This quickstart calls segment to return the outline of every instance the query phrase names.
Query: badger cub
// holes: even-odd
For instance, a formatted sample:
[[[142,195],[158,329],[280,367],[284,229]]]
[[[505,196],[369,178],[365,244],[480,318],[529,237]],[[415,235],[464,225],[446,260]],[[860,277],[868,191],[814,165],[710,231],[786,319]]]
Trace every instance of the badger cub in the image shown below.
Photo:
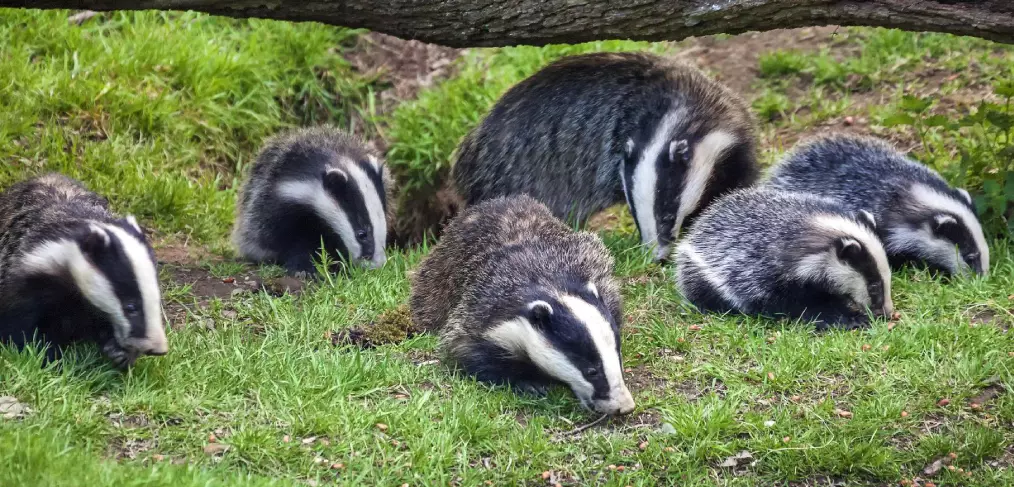
[[[695,68],[646,53],[598,53],[565,58],[548,66],[510,89],[461,143],[453,170],[455,186],[468,205],[502,195],[528,194],[548,206],[554,215],[580,224],[596,212],[625,200],[636,222],[644,246],[653,247],[655,260],[668,259],[672,241],[703,207],[728,190],[753,184],[757,177],[754,123],[747,106],[739,97]]]
[[[510,385],[518,390],[543,394],[551,383],[560,382],[569,385],[584,407],[603,414],[626,414],[634,410],[634,401],[623,380],[620,350],[621,298],[612,276],[613,261],[598,236],[585,232],[573,232],[537,201],[527,196],[494,198],[469,208],[449,223],[440,242],[420,266],[413,280],[410,306],[414,322],[425,329],[439,329],[442,351],[447,357],[482,382]]]
[[[95,342],[112,362],[119,367],[130,366],[141,354],[162,355],[169,350],[162,325],[161,300],[154,256],[143,232],[133,217],[119,218],[109,213],[105,199],[87,190],[79,182],[58,174],[49,174],[15,184],[0,195],[0,340],[19,347],[36,338],[50,345],[46,354],[51,360],[59,357],[61,348],[75,342]]]
[[[849,211],[869,210],[878,220],[878,233],[893,265],[923,261],[930,268],[950,274],[973,272],[986,276],[989,266],[989,250],[968,191],[950,187],[938,173],[917,162],[911,160],[885,142],[878,139],[848,135],[833,135],[814,139],[801,144],[773,169],[768,186],[778,189],[809,192],[836,199]]]
[[[232,239],[242,256],[251,260],[281,264],[291,273],[313,273],[314,259],[323,247],[331,258],[374,268],[383,266],[386,261],[385,249],[388,225],[390,176],[383,162],[359,140],[332,127],[319,127],[288,132],[269,140],[257,158],[239,197],[237,220]]]
[[[868,212],[849,212],[834,201],[807,194],[790,193],[768,189],[745,189],[725,196],[706,209],[676,249],[677,283],[682,295],[702,311],[739,313],[815,321],[819,330],[829,326],[851,328],[867,325],[870,311],[876,315],[892,314],[890,270],[885,252],[875,233],[876,222]]]

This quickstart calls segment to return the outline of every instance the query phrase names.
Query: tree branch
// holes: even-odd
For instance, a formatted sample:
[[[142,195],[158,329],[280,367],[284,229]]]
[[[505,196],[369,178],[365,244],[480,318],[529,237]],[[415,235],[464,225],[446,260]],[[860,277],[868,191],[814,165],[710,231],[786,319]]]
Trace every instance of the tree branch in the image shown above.
[[[355,28],[365,28],[399,37],[456,47],[500,46],[524,44],[573,43],[604,39],[677,40],[691,36],[823,25],[853,25],[890,27],[918,31],[932,31],[974,36],[1006,43],[1014,43],[1014,1],[1009,0],[674,0],[267,0],[0,0],[0,7],[88,9],[93,10],[192,10],[227,16],[268,18],[295,21],[314,21]]]

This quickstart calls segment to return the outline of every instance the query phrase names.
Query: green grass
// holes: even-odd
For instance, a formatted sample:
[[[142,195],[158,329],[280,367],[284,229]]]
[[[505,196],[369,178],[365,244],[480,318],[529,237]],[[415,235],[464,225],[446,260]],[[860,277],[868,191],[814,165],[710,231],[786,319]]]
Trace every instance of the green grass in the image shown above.
[[[168,333],[172,349],[166,357],[143,359],[125,375],[110,369],[91,347],[77,347],[60,365],[43,366],[38,350],[0,350],[0,396],[13,396],[33,409],[23,419],[0,419],[0,485],[463,485],[546,485],[545,470],[565,485],[821,485],[838,478],[852,485],[898,485],[949,452],[972,477],[946,470],[933,479],[937,485],[1007,485],[1012,481],[1014,355],[1014,248],[1008,240],[993,241],[990,278],[944,282],[916,269],[894,275],[894,300],[903,317],[895,327],[881,322],[866,331],[816,334],[806,325],[699,314],[679,299],[668,269],[647,262],[625,210],[602,234],[616,258],[628,319],[623,338],[627,377],[639,406],[635,414],[569,438],[563,434],[590,420],[566,389],[541,401],[486,387],[436,364],[436,339],[426,335],[370,350],[333,346],[328,333],[367,322],[404,303],[410,290],[406,276],[427,250],[394,251],[384,269],[328,277],[296,297],[246,293],[225,300],[195,295],[195,288],[164,273],[166,308],[190,310]],[[111,198],[117,210],[137,213],[160,234],[157,240],[222,246],[231,221],[235,173],[248,164],[263,138],[284,126],[330,121],[347,126],[350,112],[368,111],[371,85],[352,74],[339,55],[355,34],[323,25],[231,20],[192,14],[104,14],[80,27],[66,24],[67,12],[0,11],[0,160],[0,187],[43,170],[67,171]],[[972,39],[851,28],[826,53],[762,55],[753,100],[770,157],[785,149],[779,135],[813,131],[848,115],[871,117],[878,107],[892,107],[925,78],[929,57],[940,71],[963,66],[974,74],[957,78],[942,94],[962,93],[982,77],[991,81],[1010,74],[1011,49]],[[459,139],[504,89],[558,55],[600,49],[679,49],[665,44],[607,43],[474,51],[461,61],[460,73],[395,111],[388,123],[391,163],[419,177],[417,190],[435,182]],[[196,265],[219,279],[244,272],[244,266],[206,254]],[[717,465],[745,449],[757,463],[734,471]],[[997,386],[1000,393],[973,410],[971,399]],[[908,132],[874,126],[869,130],[904,140]],[[212,433],[225,453],[206,453]],[[257,269],[261,277],[278,277],[277,267]],[[957,134],[937,133],[945,143]]]

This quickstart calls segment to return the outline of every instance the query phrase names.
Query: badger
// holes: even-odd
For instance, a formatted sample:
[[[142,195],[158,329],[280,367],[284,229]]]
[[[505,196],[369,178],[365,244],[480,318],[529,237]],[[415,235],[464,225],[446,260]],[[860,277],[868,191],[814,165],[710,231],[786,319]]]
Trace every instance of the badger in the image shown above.
[[[652,248],[654,261],[667,260],[676,234],[716,197],[732,189],[753,184],[758,176],[755,147],[754,121],[745,103],[738,96],[692,67],[647,53],[599,53],[568,57],[551,64],[507,91],[482,121],[461,141],[452,171],[455,187],[468,206],[500,195],[527,194],[547,205],[554,215],[581,225],[597,211],[625,200],[635,220],[643,245]]]
[[[86,189],[80,182],[59,174],[51,173],[14,184],[0,195],[0,341],[20,347],[37,338],[48,345],[46,352],[48,359],[59,359],[63,347],[75,342],[94,342],[117,367],[127,368],[141,355],[164,355],[169,349],[162,323],[161,298],[154,254],[141,228],[132,216],[122,218],[112,215],[104,198]]]
[[[623,380],[620,331],[622,319],[622,300],[612,276],[613,260],[597,234],[572,231],[543,205],[527,195],[493,198],[466,209],[448,224],[438,245],[424,260],[413,277],[410,307],[414,323],[423,330],[439,330],[441,352],[452,362],[481,382],[508,386],[518,391],[542,396],[554,382],[568,385],[585,408],[604,414],[628,414],[634,409],[635,403]]]
[[[850,211],[869,210],[878,221],[878,234],[894,267],[907,263],[923,263],[929,268],[952,275],[972,272],[986,276],[989,268],[989,250],[971,198],[967,191],[950,187],[938,173],[917,162],[911,160],[885,142],[871,137],[837,134],[817,138],[801,143],[774,167],[766,184],[772,188],[813,193],[835,199]]]
[[[270,139],[258,155],[239,197],[237,218],[232,239],[241,256],[253,261],[281,264],[292,274],[311,274],[314,270],[314,259],[323,247],[331,258],[372,268],[385,265],[391,180],[388,170],[380,158],[359,140],[332,127],[324,126],[287,132]]]
[[[894,311],[891,296],[891,270],[884,249],[875,232],[877,223],[873,215],[866,211],[850,212],[833,200],[804,193],[792,193],[764,188],[741,189],[722,197],[703,212],[675,250],[676,280],[681,294],[701,311],[723,313],[729,312],[811,321],[821,330],[829,327],[858,328],[868,324],[870,315],[889,315]]]

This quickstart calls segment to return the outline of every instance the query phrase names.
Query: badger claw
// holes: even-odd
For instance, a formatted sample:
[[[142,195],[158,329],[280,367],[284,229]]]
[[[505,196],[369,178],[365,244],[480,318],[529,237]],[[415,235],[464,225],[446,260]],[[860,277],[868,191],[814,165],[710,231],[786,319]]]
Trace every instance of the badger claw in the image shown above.
[[[549,392],[549,384],[529,381],[521,381],[512,384],[513,389],[519,393],[519,394],[531,396],[538,398],[546,397]]]
[[[138,354],[127,350],[119,346],[114,339],[110,339],[103,344],[102,349],[102,353],[118,368],[122,370],[128,368],[134,363],[138,356]]]

